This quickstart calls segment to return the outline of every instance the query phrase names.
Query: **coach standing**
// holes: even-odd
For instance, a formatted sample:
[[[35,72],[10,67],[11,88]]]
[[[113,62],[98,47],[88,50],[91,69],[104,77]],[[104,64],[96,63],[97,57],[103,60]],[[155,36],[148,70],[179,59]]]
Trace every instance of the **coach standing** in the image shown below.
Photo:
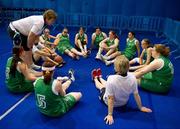
[[[11,22],[10,23],[8,27],[8,31],[9,35],[13,41],[14,46],[21,46],[23,47],[25,51],[25,55],[23,59],[26,64],[27,62],[28,67],[36,68],[36,64],[35,66],[32,60],[32,50],[31,50],[34,43],[37,43],[39,40],[39,36],[42,32],[46,25],[52,25],[55,21],[57,17],[57,16],[56,12],[50,9],[46,11],[45,11],[43,15],[35,15],[31,16],[18,20]]]

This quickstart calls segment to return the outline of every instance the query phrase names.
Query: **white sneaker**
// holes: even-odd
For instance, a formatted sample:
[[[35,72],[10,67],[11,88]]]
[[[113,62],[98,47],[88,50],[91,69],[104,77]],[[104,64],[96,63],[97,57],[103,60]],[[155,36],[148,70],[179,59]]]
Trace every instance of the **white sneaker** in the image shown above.
[[[56,78],[58,79],[56,80],[64,81],[66,81],[70,78],[66,76],[62,77],[60,76]]]
[[[73,69],[69,69],[68,73],[69,75],[69,79],[74,82],[75,80],[74,74],[74,70]]]
[[[96,59],[102,60],[101,59],[101,55],[99,54],[97,54],[95,58]]]
[[[32,69],[36,69],[37,70],[41,68],[42,67],[34,64],[34,62],[31,66]]]

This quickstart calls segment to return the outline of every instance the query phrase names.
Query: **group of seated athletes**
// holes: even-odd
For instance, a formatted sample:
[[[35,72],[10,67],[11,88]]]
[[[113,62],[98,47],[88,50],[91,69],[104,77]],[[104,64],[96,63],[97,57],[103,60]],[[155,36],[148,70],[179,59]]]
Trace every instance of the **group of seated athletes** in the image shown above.
[[[106,124],[111,124],[114,122],[113,117],[113,107],[119,107],[126,106],[130,95],[133,92],[135,100],[140,111],[145,112],[152,112],[152,110],[143,106],[142,107],[141,99],[138,92],[138,85],[147,91],[163,94],[168,93],[172,84],[174,71],[173,66],[169,58],[170,49],[162,44],[157,44],[151,45],[149,39],[143,39],[141,42],[142,52],[140,55],[140,47],[139,42],[135,37],[135,32],[129,32],[124,51],[119,51],[119,38],[114,31],[109,31],[109,37],[98,27],[92,35],[91,49],[96,48],[98,49],[95,59],[103,61],[107,65],[114,64],[115,74],[108,77],[107,81],[103,79],[101,68],[93,69],[91,73],[92,79],[96,87],[100,92],[99,99],[105,103],[108,107],[108,113],[105,118]],[[56,66],[62,66],[64,63],[63,59],[58,54],[59,53],[66,54],[74,59],[79,59],[79,55],[85,57],[90,56],[90,49],[87,48],[88,38],[83,27],[80,27],[79,31],[75,36],[75,48],[71,44],[67,28],[64,28],[56,37],[51,35],[49,29],[44,29],[43,33],[39,38],[39,43],[34,44],[32,51],[33,53],[33,59],[36,63],[41,59],[45,60],[41,68],[42,72],[31,70],[23,60],[24,52],[23,48],[20,46],[13,46],[12,56],[8,60],[6,66],[6,81],[7,87],[11,92],[16,93],[28,92],[35,91],[36,103],[40,112],[48,116],[61,116],[74,106],[74,105],[82,96],[82,92],[74,92],[66,93],[66,91],[71,84],[71,83],[75,81],[74,70],[70,69],[67,76],[61,77],[53,78],[53,74],[55,70]],[[51,38],[55,40],[52,44]],[[136,58],[136,52],[138,56]]]

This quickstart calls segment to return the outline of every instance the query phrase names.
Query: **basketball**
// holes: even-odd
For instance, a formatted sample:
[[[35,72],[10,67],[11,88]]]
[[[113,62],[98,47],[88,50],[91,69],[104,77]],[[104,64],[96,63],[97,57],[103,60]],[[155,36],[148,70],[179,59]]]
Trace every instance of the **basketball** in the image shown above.
[[[54,61],[58,63],[62,63],[63,61],[63,60],[61,56],[58,55],[54,57]]]

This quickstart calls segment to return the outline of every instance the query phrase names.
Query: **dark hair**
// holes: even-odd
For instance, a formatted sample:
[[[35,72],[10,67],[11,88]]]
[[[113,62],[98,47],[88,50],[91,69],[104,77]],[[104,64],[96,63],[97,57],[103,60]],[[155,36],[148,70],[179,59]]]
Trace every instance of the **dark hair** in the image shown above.
[[[66,28],[65,26],[62,31],[62,33],[65,29],[68,30],[67,26]]]
[[[110,31],[114,36],[114,38],[120,39],[119,38],[115,31],[111,30]]]
[[[46,10],[43,15],[44,19],[49,19],[47,20],[53,19],[57,19],[57,15],[55,11],[51,9],[47,10]]]
[[[160,44],[156,44],[154,45],[156,52],[157,52],[161,54],[163,56],[168,57],[170,52],[170,48],[165,46],[166,45]]]
[[[135,38],[135,32],[131,31],[128,33],[131,33]]]
[[[147,48],[152,47],[153,47],[153,44],[151,44],[150,40],[145,38],[144,40],[143,38],[144,43],[145,41],[148,46]]]
[[[49,84],[52,78],[52,75],[54,71],[43,71],[44,81],[45,84]],[[53,63],[46,61],[43,63],[43,67],[52,67],[55,65]]]
[[[95,30],[97,29],[101,30],[101,28],[100,27],[96,27]]]
[[[14,75],[12,76],[15,77],[16,69],[18,62],[22,62],[22,58],[21,60],[20,55],[23,51],[23,48],[21,47],[14,47],[12,51],[13,54],[12,61],[10,68],[10,74]]]
[[[83,30],[84,33],[85,29],[82,25],[79,29],[80,30],[78,31]]]

